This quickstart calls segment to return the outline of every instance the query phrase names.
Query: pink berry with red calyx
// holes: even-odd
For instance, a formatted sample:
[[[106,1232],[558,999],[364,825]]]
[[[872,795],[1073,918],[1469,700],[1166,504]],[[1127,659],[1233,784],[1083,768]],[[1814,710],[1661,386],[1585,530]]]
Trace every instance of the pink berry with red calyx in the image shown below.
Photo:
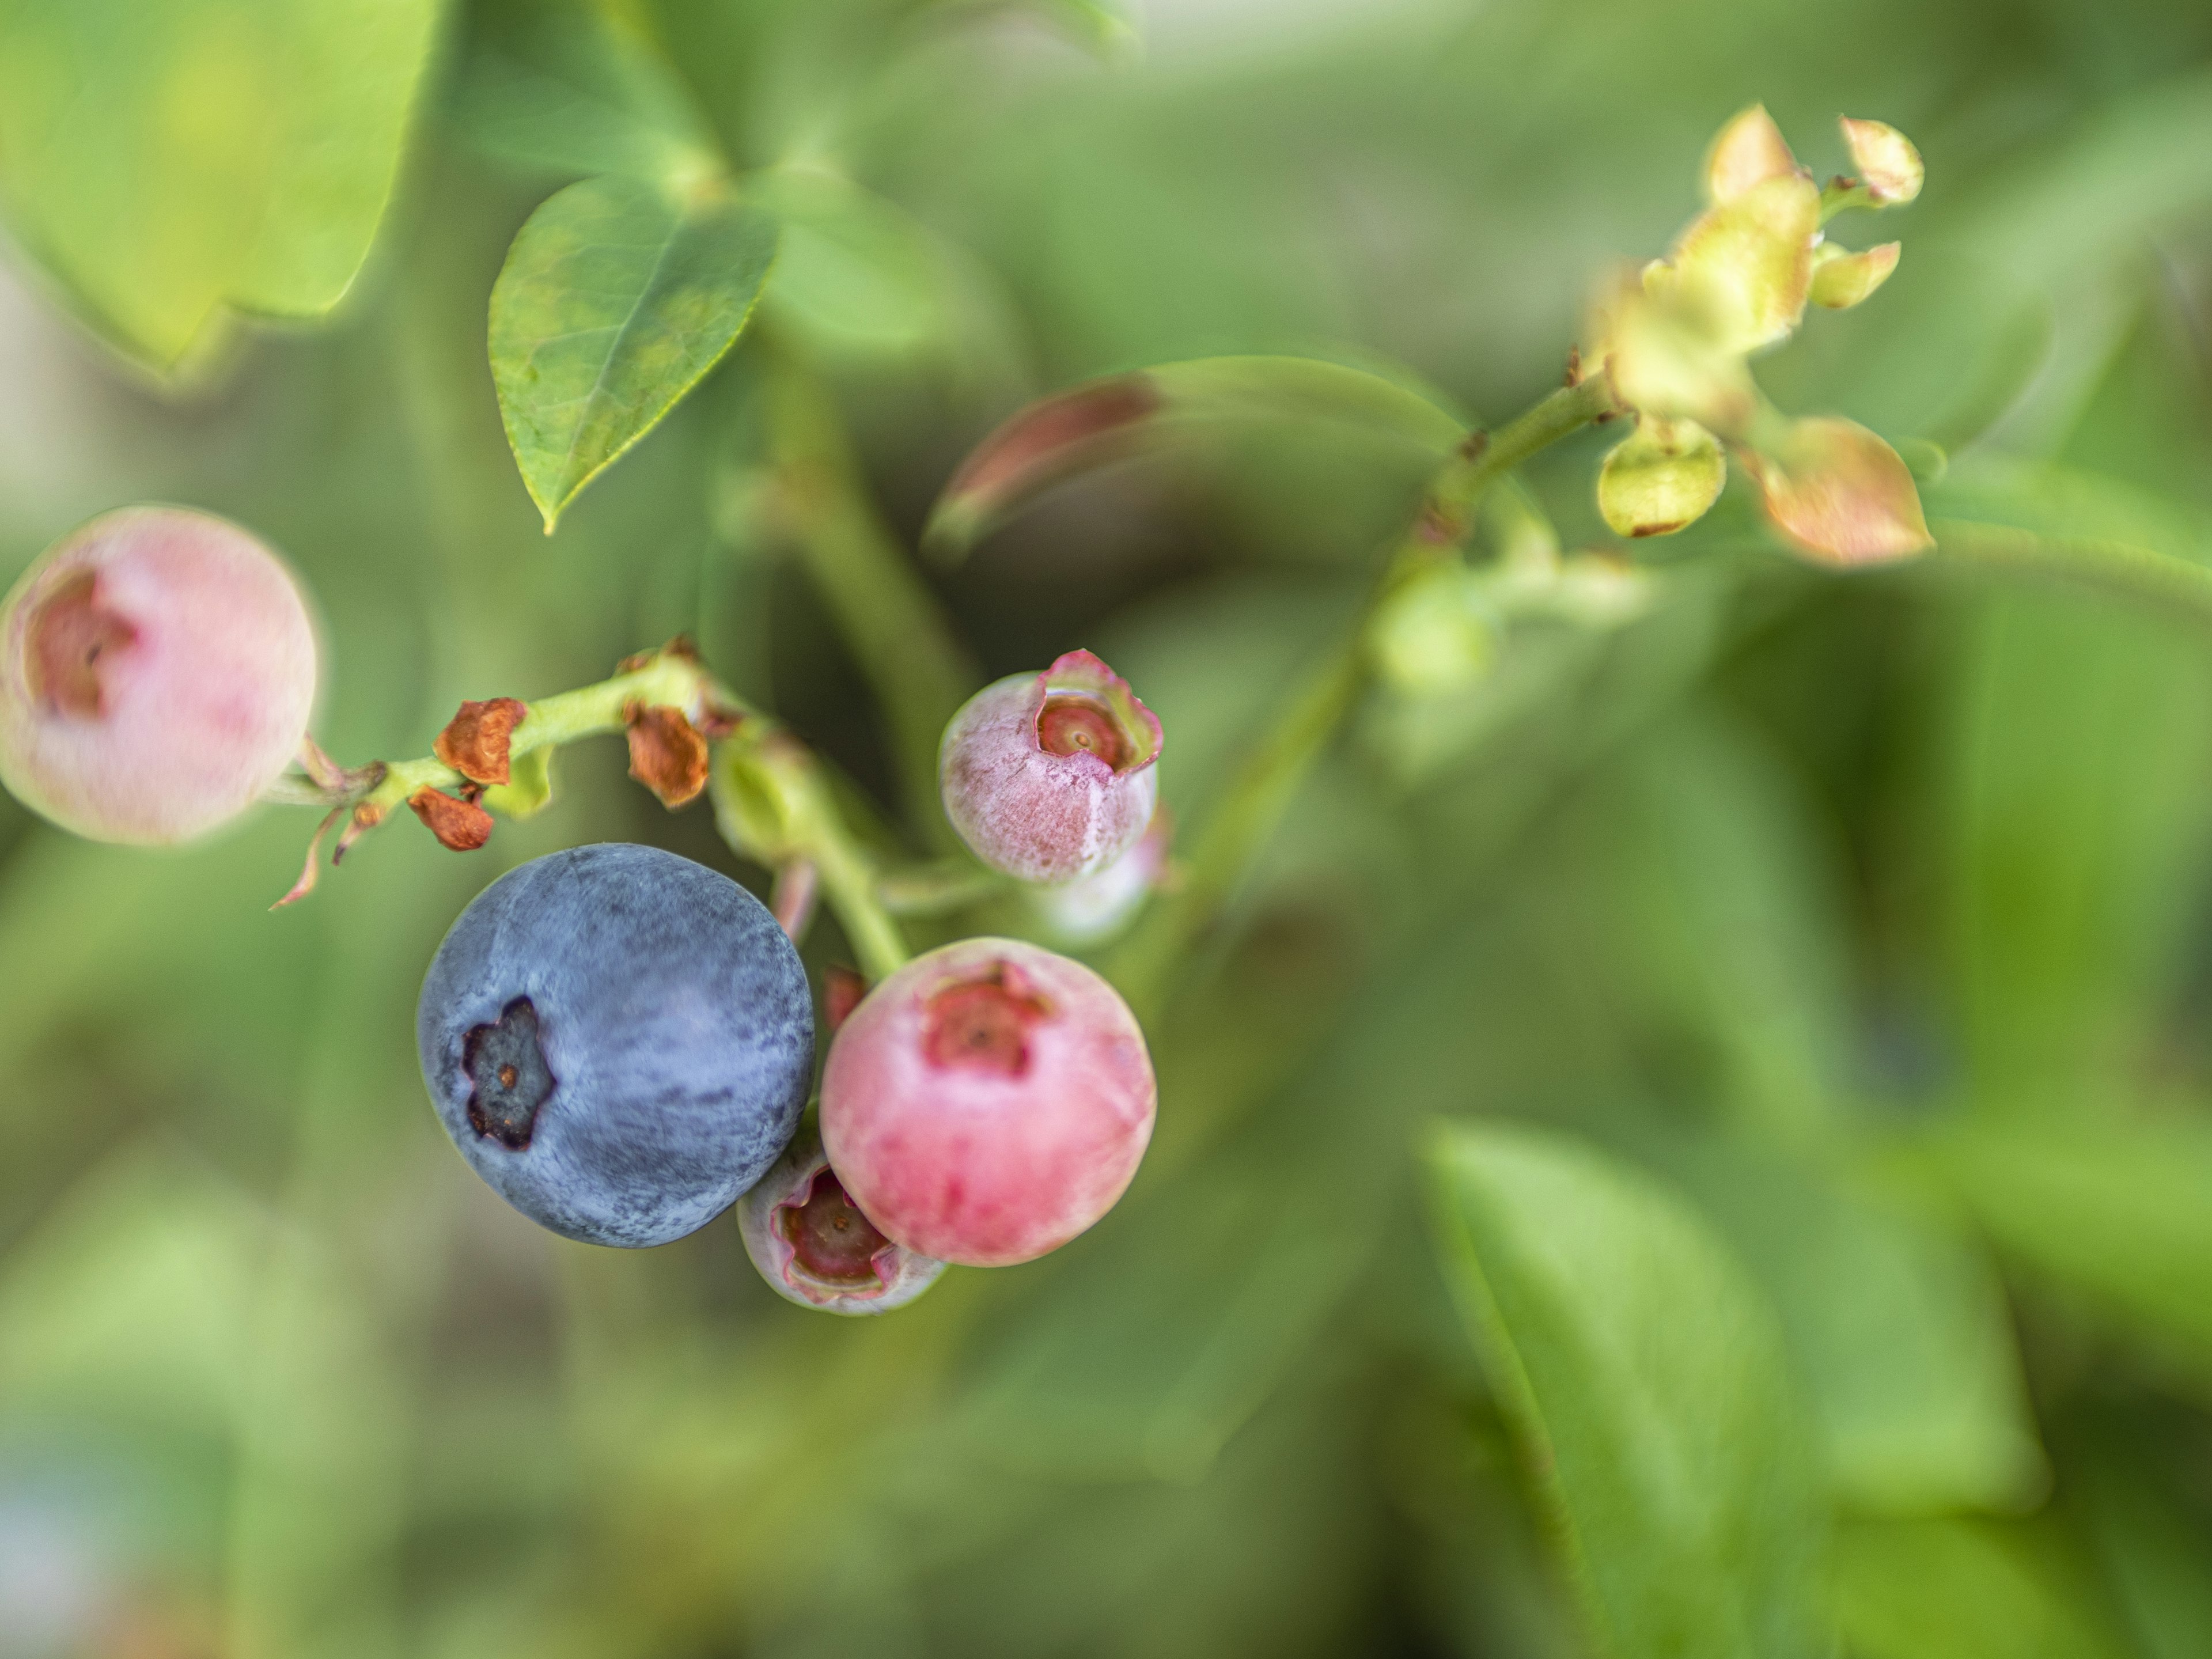
[[[943,801],[948,817],[978,857],[994,868],[1028,881],[1057,884],[1089,875],[1111,863],[1142,837],[1158,804],[1157,762],[1162,745],[1161,723],[1103,661],[1086,650],[1065,653],[1041,674],[1009,676],[976,694],[951,719],[941,741],[939,768]]]
[[[226,520],[184,508],[138,507],[98,517],[49,549],[27,571],[0,608],[0,781],[29,807],[93,840],[145,844],[179,842],[212,830],[245,810],[291,763],[307,734],[317,686],[317,638],[302,593],[284,562],[251,534]]]
[[[913,1301],[937,1280],[945,1263],[907,1249],[882,1234],[848,1195],[827,1157],[817,1127],[805,1124],[774,1166],[738,1202],[736,1216],[749,1254],[764,1279],[781,1296],[799,1305],[846,1316],[867,1316],[890,1311]]]
[[[928,1256],[969,1266],[1008,1266],[1044,1255],[1085,1231],[1109,1211],[1130,1183],[1150,1138],[1156,1109],[1155,1077],[1141,1031],[1125,1002],[1102,977],[1081,964],[1025,942],[985,938],[961,941],[922,956],[884,981],[861,1003],[833,1040],[822,1083],[821,1129],[829,1158],[850,1199],[887,1237]]]

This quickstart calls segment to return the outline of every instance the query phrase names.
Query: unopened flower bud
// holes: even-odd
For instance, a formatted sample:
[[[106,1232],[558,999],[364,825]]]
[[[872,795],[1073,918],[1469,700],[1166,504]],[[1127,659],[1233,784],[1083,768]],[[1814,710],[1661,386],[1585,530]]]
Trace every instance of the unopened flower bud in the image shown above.
[[[1157,800],[1156,762],[1163,743],[1160,723],[1104,662],[1086,650],[1065,653],[1042,673],[1007,677],[975,695],[949,722],[940,746],[940,782],[945,813],[972,850],[991,866],[1030,882],[1061,883],[1097,871],[1133,846],[1151,822]]]
[[[1894,240],[1856,253],[1824,241],[1814,249],[1809,296],[1812,302],[1832,309],[1850,308],[1865,300],[1885,283],[1897,266],[1902,246]]]
[[[1860,181],[1876,206],[1899,205],[1914,200],[1921,191],[1925,176],[1924,165],[1915,146],[1895,129],[1881,122],[1843,118],[1839,124]]]
[[[1635,538],[1681,531],[1704,514],[1717,498],[1725,483],[1726,460],[1714,435],[1692,422],[1641,415],[1632,433],[1604,459],[1597,486],[1599,506],[1607,525],[1617,534]]]
[[[1417,698],[1447,695],[1473,684],[1488,672],[1498,653],[1500,621],[1487,598],[1481,576],[1454,562],[1432,567],[1401,585],[1378,606],[1369,627],[1368,646],[1376,669],[1384,681],[1402,695]]]

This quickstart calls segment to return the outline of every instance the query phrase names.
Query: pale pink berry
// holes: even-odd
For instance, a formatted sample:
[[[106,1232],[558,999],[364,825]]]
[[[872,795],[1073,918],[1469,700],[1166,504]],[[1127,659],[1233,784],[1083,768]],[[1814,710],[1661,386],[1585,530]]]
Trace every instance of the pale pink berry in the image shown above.
[[[975,1267],[1026,1261],[1060,1246],[1100,1219],[1129,1185],[1150,1138],[1156,1107],[1156,1081],[1140,1029],[1121,996],[1091,969],[1028,943],[988,938],[963,940],[920,957],[877,986],[840,1030],[830,1048],[822,1085],[821,1133],[844,1191],[885,1236],[929,1256]]]
[[[830,1164],[816,1127],[805,1124],[767,1175],[739,1200],[736,1214],[748,1252],[763,1277],[779,1294],[800,1305],[848,1316],[886,1312],[911,1302],[936,1281],[945,1263],[907,1249],[884,1236],[850,1198]]]
[[[952,824],[983,862],[1025,880],[1057,884],[1090,874],[1112,862],[1142,837],[1158,803],[1156,763],[1162,744],[1161,724],[1104,662],[1086,650],[1065,653],[1041,674],[1009,676],[976,694],[951,718],[941,742],[939,768],[944,806]]]
[[[173,507],[136,507],[98,517],[52,547],[29,568],[0,608],[0,781],[27,805],[77,833],[98,840],[148,844],[184,842],[243,811],[288,766],[305,738],[317,688],[317,638],[300,589],[283,560],[240,527],[204,514]]]

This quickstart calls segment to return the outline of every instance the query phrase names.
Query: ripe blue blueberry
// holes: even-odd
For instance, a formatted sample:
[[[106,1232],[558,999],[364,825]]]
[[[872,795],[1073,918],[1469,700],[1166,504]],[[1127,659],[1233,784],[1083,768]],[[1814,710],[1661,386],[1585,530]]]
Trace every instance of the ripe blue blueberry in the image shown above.
[[[757,1182],[792,1140],[807,1096],[813,1057],[813,1018],[807,981],[797,954],[764,905],[729,878],[659,848],[612,842],[558,852],[511,871],[479,895],[457,920],[431,963],[418,1006],[418,1044],[427,1084],[447,1131],[475,1170],[515,1208],[556,1232],[585,1242],[631,1247],[664,1243],[704,1226]]]

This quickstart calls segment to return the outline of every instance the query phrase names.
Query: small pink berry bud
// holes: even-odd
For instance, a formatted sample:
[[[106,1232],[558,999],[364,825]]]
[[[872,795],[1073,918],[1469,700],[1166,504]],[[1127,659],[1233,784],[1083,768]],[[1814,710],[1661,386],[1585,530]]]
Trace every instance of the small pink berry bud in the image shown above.
[[[749,1254],[765,1280],[781,1295],[800,1305],[850,1316],[879,1314],[907,1304],[935,1283],[945,1263],[908,1249],[886,1237],[853,1202],[830,1164],[816,1127],[805,1126],[766,1176],[739,1200],[736,1214]]]
[[[237,816],[287,769],[305,739],[317,688],[317,641],[301,592],[283,560],[243,529],[213,516],[175,507],[138,507],[103,514],[58,543],[32,564],[0,608],[0,780],[25,804],[76,833],[102,841],[157,845],[189,840]]]
[[[1042,674],[1010,676],[978,692],[949,722],[940,745],[940,781],[945,811],[966,842],[986,864],[1025,880],[1060,884],[1094,872],[1118,858],[1143,836],[1158,803],[1155,764],[1162,746],[1161,724],[1105,663],[1086,650],[1065,653]]]
[[[830,1159],[851,1199],[888,1237],[933,1257],[969,1266],[1003,1266],[1034,1259],[1065,1243],[1097,1221],[1127,1189],[1150,1139],[1157,1103],[1154,1075],[1140,1029],[1121,998],[1091,969],[1030,944],[991,938],[963,940],[920,957],[876,987],[842,1028],[831,1045],[822,1085],[821,1128]]]

